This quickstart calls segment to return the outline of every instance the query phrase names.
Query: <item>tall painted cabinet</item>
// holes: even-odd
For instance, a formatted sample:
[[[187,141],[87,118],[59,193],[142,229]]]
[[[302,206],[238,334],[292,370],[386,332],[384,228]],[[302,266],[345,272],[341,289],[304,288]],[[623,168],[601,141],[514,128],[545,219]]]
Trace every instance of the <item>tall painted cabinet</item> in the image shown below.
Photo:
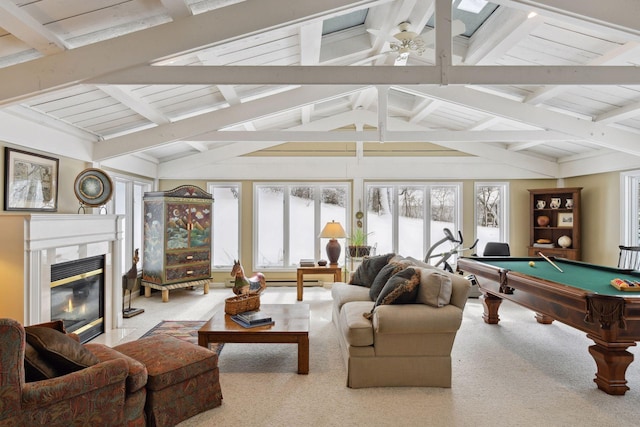
[[[196,186],[186,185],[168,191],[158,192],[148,192],[144,194],[144,224],[143,281],[159,285],[164,285],[211,278],[212,207],[213,196]]]

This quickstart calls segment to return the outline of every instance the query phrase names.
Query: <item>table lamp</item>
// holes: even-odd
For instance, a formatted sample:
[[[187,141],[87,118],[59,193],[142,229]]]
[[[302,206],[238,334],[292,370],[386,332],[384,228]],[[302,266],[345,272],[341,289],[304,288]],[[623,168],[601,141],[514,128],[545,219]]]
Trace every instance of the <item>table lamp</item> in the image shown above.
[[[337,266],[341,251],[340,243],[335,239],[339,238],[343,238],[347,237],[346,233],[340,223],[333,221],[327,223],[319,235],[320,238],[328,238],[330,239],[326,247],[326,251],[329,262],[331,266]]]

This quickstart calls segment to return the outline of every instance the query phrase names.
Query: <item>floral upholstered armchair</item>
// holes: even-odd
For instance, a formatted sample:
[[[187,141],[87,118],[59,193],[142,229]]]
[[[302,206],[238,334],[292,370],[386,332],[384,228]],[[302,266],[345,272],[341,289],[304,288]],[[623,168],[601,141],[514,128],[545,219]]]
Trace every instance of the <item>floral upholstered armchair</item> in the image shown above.
[[[50,378],[26,382],[25,371],[25,349],[29,347],[26,342],[25,328],[16,320],[0,318],[0,426],[88,426],[125,425],[125,390],[129,369],[127,360],[120,358],[101,362],[97,358],[91,366],[80,368],[72,372]],[[85,347],[75,341],[75,345],[62,339],[67,347],[83,352],[73,346]]]

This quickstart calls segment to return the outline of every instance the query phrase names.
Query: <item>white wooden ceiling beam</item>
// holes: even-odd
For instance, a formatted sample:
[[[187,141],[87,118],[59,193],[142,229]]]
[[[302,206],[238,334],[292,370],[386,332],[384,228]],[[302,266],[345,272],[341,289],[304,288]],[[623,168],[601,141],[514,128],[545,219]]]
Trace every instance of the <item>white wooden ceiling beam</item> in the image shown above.
[[[624,31],[634,32],[640,36],[640,22],[637,20],[640,15],[640,3],[636,0],[622,0],[592,1],[558,0],[512,0],[507,2],[512,6],[518,4],[540,13],[543,12],[558,14],[565,18],[570,17]],[[498,0],[494,3],[504,4],[506,2]]]
[[[175,20],[187,17],[193,15],[192,11],[189,6],[185,2],[185,0],[160,0],[164,7],[168,10],[169,14],[173,20]]]
[[[594,121],[598,123],[606,124],[616,122],[622,121],[630,118],[635,117],[640,115],[640,102],[635,102],[624,106],[601,114],[596,117]]]
[[[322,38],[322,21],[318,20],[305,25],[301,26],[299,31],[300,47],[300,65],[315,65],[319,62]],[[301,123],[309,123],[312,119],[314,109],[314,105],[310,104],[301,108]]]
[[[67,49],[63,40],[47,29],[29,14],[25,12],[11,1],[2,1],[0,4],[0,27],[36,50],[45,55],[49,55],[61,52]]]
[[[421,127],[415,130],[384,130],[384,141],[380,140],[380,130],[365,130],[361,131],[324,129],[306,130],[260,131],[225,131],[211,132],[188,139],[192,141],[207,141],[212,142],[243,141],[247,142],[268,141],[286,142],[290,141],[303,142],[339,142],[352,141],[375,142],[431,142],[435,143],[454,142],[495,142],[510,143],[518,140],[541,142],[548,141],[570,141],[576,139],[561,132],[542,130],[508,130],[492,131],[486,130],[440,131]],[[366,120],[366,125],[377,126],[377,120]],[[406,127],[407,122],[395,121],[396,127]],[[353,125],[354,120],[344,124]],[[316,125],[315,121],[307,125]]]
[[[287,25],[300,24],[306,19],[318,19],[383,3],[391,0],[325,0],[321,2],[302,2],[291,8],[290,0],[253,0],[241,2],[146,29],[42,58],[0,69],[0,81],[11,81],[12,85],[0,85],[0,105],[17,101],[29,96],[82,82],[94,76],[153,62],[203,47],[272,30]]]
[[[405,67],[383,66],[373,67],[331,66],[139,66],[133,68],[87,79],[86,83],[104,84],[221,84],[272,85],[276,84],[325,85],[358,84],[375,85],[394,84],[411,85],[415,84],[452,85],[614,85],[640,85],[640,74],[634,66],[547,66],[541,67],[519,66],[451,66],[441,73],[439,66],[409,66]],[[441,74],[446,74],[447,78],[443,79]]]
[[[519,10],[506,7],[499,7],[471,37],[467,52],[464,58],[464,63],[468,65],[482,65],[495,63],[496,59],[500,58],[512,48],[519,43],[544,22],[543,18],[539,16],[528,18],[527,13]]]
[[[98,85],[98,88],[111,97],[115,99],[140,115],[157,124],[163,124],[171,122],[164,114],[137,95],[130,88],[126,86],[102,85]]]
[[[276,113],[305,105],[313,102],[338,96],[344,96],[361,88],[357,86],[338,86],[331,88],[316,86],[297,89],[229,107],[222,111],[215,111],[175,122],[140,131],[135,133],[118,137],[102,142],[95,147],[94,154],[97,161],[138,151],[185,139],[191,139],[195,136]]]
[[[597,66],[598,65],[622,65],[629,59],[639,46],[639,42],[628,42],[613,49],[601,56],[596,58],[585,65]],[[525,98],[524,102],[534,105],[538,105],[566,91],[568,86],[544,86],[530,94]]]
[[[460,87],[437,88],[431,87],[422,87],[418,89],[410,87],[403,87],[407,92],[442,100],[446,102],[450,102],[487,113],[530,124],[541,128],[563,132],[576,138],[591,142],[600,146],[624,152],[631,155],[640,156],[640,147],[637,134],[620,130],[601,124],[580,120],[551,111],[518,102],[512,101],[468,88]]]
[[[322,157],[314,156],[312,157],[239,157],[229,159],[219,163],[204,165],[200,167],[183,169],[180,175],[182,179],[211,180],[215,179],[250,180],[271,179],[282,180],[282,169],[286,169],[288,179],[331,179],[397,179],[401,180],[448,179],[454,176],[458,179],[491,180],[504,179],[527,179],[548,178],[548,176],[519,168],[512,165],[473,157],[394,157],[393,160],[404,167],[389,167],[389,158],[379,157]]]

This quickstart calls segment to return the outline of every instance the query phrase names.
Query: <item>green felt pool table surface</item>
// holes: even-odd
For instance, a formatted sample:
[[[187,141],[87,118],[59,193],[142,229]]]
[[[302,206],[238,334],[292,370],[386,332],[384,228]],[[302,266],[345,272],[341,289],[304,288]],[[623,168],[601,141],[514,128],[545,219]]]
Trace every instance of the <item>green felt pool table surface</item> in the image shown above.
[[[640,292],[618,290],[610,284],[611,280],[617,278],[640,282],[640,274],[636,272],[609,267],[594,265],[587,263],[551,258],[564,272],[559,271],[543,258],[525,257],[527,258],[498,259],[484,258],[478,259],[483,263],[506,269],[523,274],[581,289],[599,294],[626,297],[640,297]],[[529,265],[530,260],[536,262],[533,267]]]

